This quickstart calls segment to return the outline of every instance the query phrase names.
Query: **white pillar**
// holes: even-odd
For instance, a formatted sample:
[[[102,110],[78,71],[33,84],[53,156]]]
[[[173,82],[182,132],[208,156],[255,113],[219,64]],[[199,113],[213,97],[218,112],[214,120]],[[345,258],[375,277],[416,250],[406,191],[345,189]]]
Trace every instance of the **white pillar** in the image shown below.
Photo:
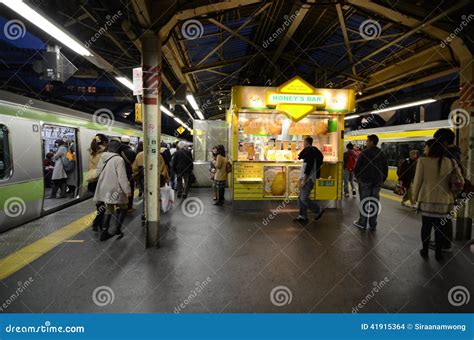
[[[144,146],[145,164],[144,168],[145,184],[144,196],[145,202],[146,228],[146,247],[157,247],[159,244],[160,196],[159,171],[159,154],[160,150],[161,114],[160,108],[161,96],[160,90],[161,76],[161,41],[159,35],[149,30],[141,37],[142,47],[143,86],[144,88],[143,99],[143,116]]]

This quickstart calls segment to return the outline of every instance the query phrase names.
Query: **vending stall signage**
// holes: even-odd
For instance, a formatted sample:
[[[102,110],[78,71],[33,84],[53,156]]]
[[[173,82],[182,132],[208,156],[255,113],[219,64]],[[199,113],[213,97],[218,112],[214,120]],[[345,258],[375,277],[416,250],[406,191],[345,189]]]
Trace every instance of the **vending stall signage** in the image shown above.
[[[233,160],[234,169],[230,183],[232,188],[232,195],[235,205],[243,208],[256,206],[252,201],[266,201],[298,198],[302,163],[298,156],[304,147],[304,138],[310,135],[313,139],[313,145],[319,148],[324,156],[324,164],[321,170],[321,178],[317,179],[311,197],[318,200],[336,201],[342,199],[342,179],[344,114],[353,111],[355,104],[355,93],[351,89],[315,88],[300,77],[296,77],[277,87],[235,86],[231,92],[231,106],[227,113],[226,120],[230,126],[230,145],[229,156]]]

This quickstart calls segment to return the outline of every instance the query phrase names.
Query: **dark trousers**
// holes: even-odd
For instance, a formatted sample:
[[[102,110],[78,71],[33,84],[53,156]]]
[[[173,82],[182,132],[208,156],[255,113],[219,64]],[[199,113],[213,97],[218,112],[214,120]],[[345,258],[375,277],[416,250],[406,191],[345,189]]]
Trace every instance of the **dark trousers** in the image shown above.
[[[185,195],[187,196],[190,189],[190,185],[189,180],[190,174],[186,174],[186,173],[177,176],[177,184],[178,196]]]
[[[446,219],[445,222],[444,229],[443,227],[443,232],[444,236],[442,242],[442,248],[444,249],[451,248],[451,244],[453,239],[453,220],[451,219]]]
[[[359,211],[360,215],[358,223],[366,228],[368,222],[370,228],[375,229],[377,225],[377,216],[379,212],[380,208],[380,201],[379,194],[381,189],[381,185],[377,183],[359,182],[359,188],[360,202]]]
[[[52,192],[51,195],[52,197],[56,197],[58,190],[61,189],[61,197],[65,197],[66,195],[67,184],[67,179],[66,178],[62,179],[52,180],[53,184]]]
[[[441,224],[442,218],[438,217],[434,217],[426,216],[422,215],[422,224],[421,235],[423,250],[428,251],[432,227],[435,231],[435,250],[436,254],[441,254],[441,247],[445,244],[446,240],[444,234],[444,226]]]
[[[95,218],[94,219],[92,226],[94,230],[100,229],[103,227],[104,217],[106,209],[106,206],[104,202],[96,202],[96,211],[97,213]]]
[[[305,184],[300,188],[298,203],[299,203],[299,217],[306,219],[308,218],[307,209],[311,209],[315,217],[319,215],[321,211],[320,207],[316,201],[311,200],[310,195],[314,187],[315,183],[311,180],[307,180]]]

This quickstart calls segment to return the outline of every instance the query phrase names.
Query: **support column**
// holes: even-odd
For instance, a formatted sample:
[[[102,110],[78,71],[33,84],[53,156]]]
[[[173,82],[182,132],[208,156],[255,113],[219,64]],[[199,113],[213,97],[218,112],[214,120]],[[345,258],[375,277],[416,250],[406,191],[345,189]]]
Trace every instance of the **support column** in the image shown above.
[[[160,85],[161,81],[161,41],[159,35],[149,30],[141,37],[142,47],[143,91],[143,119],[144,141],[144,164],[145,188],[144,192],[146,225],[146,247],[159,247],[160,195],[159,170],[159,160],[161,124],[161,113],[160,109],[161,97]]]
[[[474,99],[474,63],[471,56],[471,58],[460,59],[460,83],[459,116],[458,121],[461,127],[458,131],[459,145],[461,149],[462,163],[466,173],[466,178],[470,179],[471,182],[474,181],[474,111],[473,103]],[[464,202],[463,210],[459,212],[456,223],[456,232],[455,236],[456,240],[464,241],[472,238],[472,218],[474,215],[474,194],[468,196]]]

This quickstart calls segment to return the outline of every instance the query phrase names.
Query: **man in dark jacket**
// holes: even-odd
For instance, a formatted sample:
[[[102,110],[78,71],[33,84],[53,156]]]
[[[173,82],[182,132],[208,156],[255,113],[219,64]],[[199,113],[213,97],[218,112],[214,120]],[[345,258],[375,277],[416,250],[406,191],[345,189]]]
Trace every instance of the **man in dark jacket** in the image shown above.
[[[190,176],[193,170],[193,157],[191,153],[185,146],[184,142],[179,142],[178,149],[173,156],[172,167],[173,171],[177,177],[177,182],[178,198],[186,199],[189,192],[190,186]]]
[[[375,231],[377,224],[377,216],[380,210],[379,192],[388,175],[388,166],[386,157],[383,151],[377,147],[379,139],[376,135],[368,135],[366,143],[367,147],[358,157],[354,171],[354,173],[358,181],[359,187],[360,202],[359,209],[360,216],[358,221],[353,222],[354,226],[362,229],[366,229],[368,221],[370,230]]]
[[[307,211],[309,207],[313,212],[315,221],[321,218],[321,217],[324,212],[324,208],[323,211],[316,202],[310,199],[310,194],[314,187],[316,179],[320,177],[320,173],[323,162],[323,155],[320,150],[312,145],[313,141],[313,137],[306,137],[304,141],[304,148],[299,155],[299,159],[303,159],[303,164],[301,168],[300,177],[299,200],[298,202],[300,211],[298,217],[293,221],[303,223],[308,222]]]
[[[133,150],[130,145],[130,136],[122,136],[121,141],[120,156],[124,159],[125,163],[127,177],[129,181],[131,189],[131,194],[128,198],[128,210],[133,210],[133,202],[135,186],[135,182],[133,176],[132,165],[136,158],[136,154]]]

